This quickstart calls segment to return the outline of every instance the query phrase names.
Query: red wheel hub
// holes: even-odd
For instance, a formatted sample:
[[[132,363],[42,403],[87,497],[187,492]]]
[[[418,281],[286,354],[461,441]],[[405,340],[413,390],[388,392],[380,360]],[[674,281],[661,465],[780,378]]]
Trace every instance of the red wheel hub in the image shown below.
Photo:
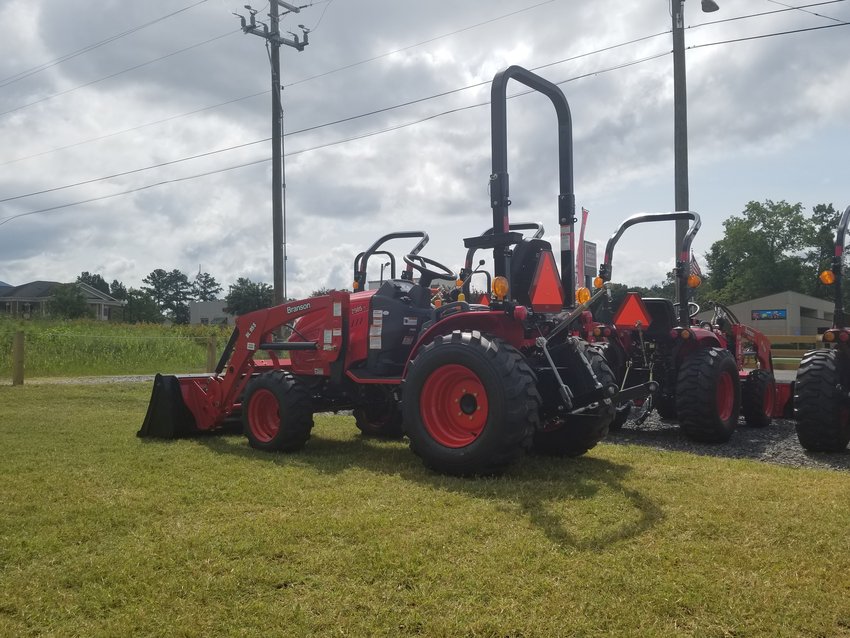
[[[733,411],[735,394],[734,391],[734,385],[732,376],[727,373],[722,373],[718,381],[716,392],[716,399],[718,416],[723,421],[727,421],[731,416]]]
[[[488,400],[485,389],[478,375],[465,366],[457,364],[443,365],[431,373],[424,383],[420,398],[420,414],[425,427],[434,440],[445,447],[458,448],[471,444],[480,436],[485,427],[489,412]]]
[[[251,430],[257,440],[267,443],[275,437],[280,429],[280,420],[278,400],[274,393],[267,389],[262,388],[254,392],[250,399],[248,407],[248,419]]]

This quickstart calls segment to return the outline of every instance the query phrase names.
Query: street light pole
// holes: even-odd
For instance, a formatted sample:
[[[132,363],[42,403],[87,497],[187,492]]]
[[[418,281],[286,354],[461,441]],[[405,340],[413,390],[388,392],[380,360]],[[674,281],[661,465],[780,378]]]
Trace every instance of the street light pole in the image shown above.
[[[674,173],[675,211],[689,211],[687,100],[685,58],[684,25],[684,0],[672,0],[671,5],[673,48],[674,110]],[[678,257],[688,226],[687,220],[675,220],[675,253]],[[714,0],[702,0],[702,12],[716,12],[719,8]]]

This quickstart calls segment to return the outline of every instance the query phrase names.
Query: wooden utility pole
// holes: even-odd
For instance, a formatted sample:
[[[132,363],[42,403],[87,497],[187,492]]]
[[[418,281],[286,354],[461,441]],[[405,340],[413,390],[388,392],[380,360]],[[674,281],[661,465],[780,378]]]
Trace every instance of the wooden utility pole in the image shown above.
[[[245,4],[250,16],[247,20],[243,15],[235,14],[240,18],[243,32],[263,37],[268,43],[271,69],[272,119],[272,158],[273,276],[274,304],[279,305],[287,298],[286,283],[286,260],[285,171],[283,161],[283,114],[281,96],[282,86],[280,80],[280,45],[286,45],[301,51],[309,44],[308,35],[310,30],[300,24],[304,40],[292,33],[292,39],[280,37],[280,7],[284,8],[286,13],[299,13],[302,8],[280,0],[271,0],[269,17],[270,25],[256,21],[256,10]]]

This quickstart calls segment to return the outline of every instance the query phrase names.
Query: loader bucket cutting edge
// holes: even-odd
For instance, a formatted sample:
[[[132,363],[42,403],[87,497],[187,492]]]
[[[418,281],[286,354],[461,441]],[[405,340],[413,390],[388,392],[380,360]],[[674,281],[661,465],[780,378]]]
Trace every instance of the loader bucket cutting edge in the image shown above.
[[[156,374],[154,381],[153,390],[147,412],[141,428],[137,433],[137,437],[171,439],[189,436],[198,432],[194,416],[184,402],[179,379],[175,376]]]

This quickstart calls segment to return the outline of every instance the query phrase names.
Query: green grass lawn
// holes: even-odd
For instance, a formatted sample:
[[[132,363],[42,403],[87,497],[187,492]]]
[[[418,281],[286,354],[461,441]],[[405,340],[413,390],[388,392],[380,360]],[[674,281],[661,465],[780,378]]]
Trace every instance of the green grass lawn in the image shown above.
[[[303,452],[286,456],[257,453],[236,435],[162,443],[135,438],[151,390],[145,385],[0,387],[0,635],[5,636],[514,636],[850,636],[850,473],[808,470],[603,444],[578,460],[525,459],[504,478],[480,480],[446,478],[426,471],[402,443],[370,441],[359,436],[350,417],[318,416],[313,437]]]

